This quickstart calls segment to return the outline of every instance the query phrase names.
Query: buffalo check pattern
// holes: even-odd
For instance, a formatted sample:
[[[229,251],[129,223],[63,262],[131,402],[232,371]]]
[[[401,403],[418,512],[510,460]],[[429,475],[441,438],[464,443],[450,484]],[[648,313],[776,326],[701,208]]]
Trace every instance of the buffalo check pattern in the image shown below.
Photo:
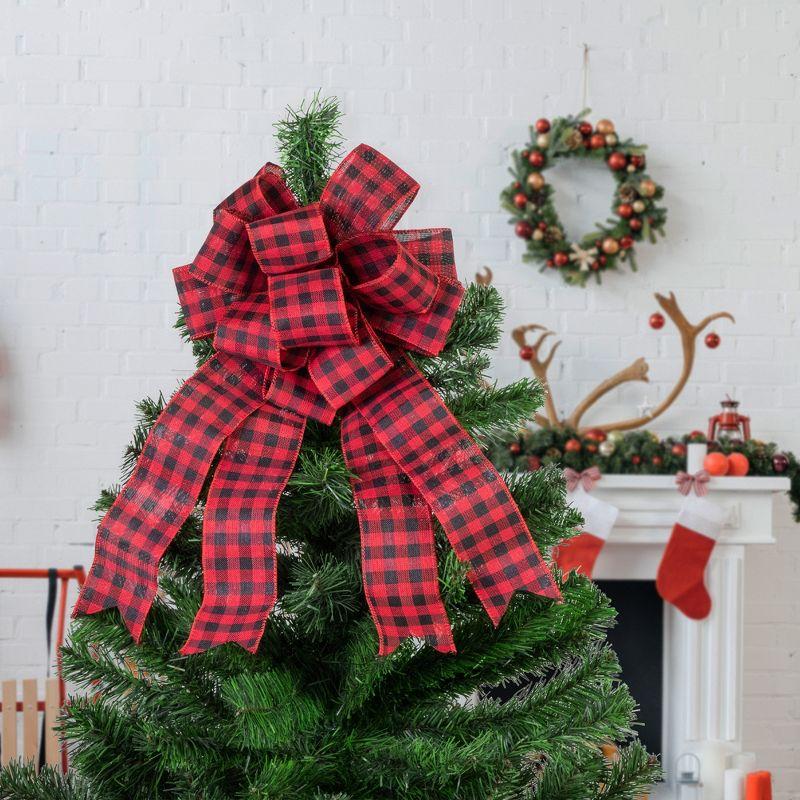
[[[471,566],[468,576],[477,595],[494,624],[498,625],[515,591],[523,590],[555,599],[561,599],[560,590],[544,562],[506,485],[494,467],[460,425],[422,375],[406,363],[398,366],[386,380],[385,387],[359,406],[358,411],[380,442],[390,453],[436,515],[459,559]]]
[[[210,647],[221,637],[232,638],[251,653],[257,651],[269,613],[277,600],[277,573],[275,539],[275,520],[278,503],[296,461],[305,428],[305,419],[267,404],[248,417],[228,439],[211,484],[203,520],[203,551],[204,597],[187,641],[180,652],[187,654],[202,652]]]
[[[94,561],[74,612],[90,614],[111,606],[119,606],[125,623],[136,641],[140,640],[145,619],[157,591],[158,561],[194,507],[212,461],[223,441],[263,403],[257,372],[250,362],[240,362],[220,354],[209,360],[174,395],[150,432],[134,472],[99,525]]]
[[[343,418],[341,433],[343,451],[348,467],[353,474],[352,487],[361,533],[363,580],[366,598],[379,633],[379,655],[391,653],[405,637],[419,637],[441,652],[456,652],[451,629],[439,592],[437,563],[431,512],[429,507],[374,435],[368,423],[355,411]]]
[[[305,269],[328,259],[332,254],[330,242],[326,231],[325,222],[318,203],[309,206],[286,212],[277,216],[263,219],[248,224],[247,228],[253,254],[262,270],[267,274],[280,274],[289,271]]]
[[[558,600],[560,594],[500,476],[403,353],[435,355],[442,350],[464,291],[456,276],[451,233],[447,229],[393,230],[420,187],[409,175],[375,149],[361,144],[335,170],[317,203],[300,208],[276,166],[269,163],[216,207],[210,232],[193,262],[173,270],[182,312],[192,339],[212,337],[216,354],[181,387],[157,421],[131,477],[99,527],[94,562],[74,612],[90,614],[116,606],[137,642],[157,590],[159,560],[196,503],[208,472],[221,449],[205,509],[203,536],[204,597],[182,653],[195,653],[231,641],[255,653],[276,598],[276,510],[297,459],[307,419],[330,425],[342,413],[342,446],[350,466],[362,540],[362,570],[367,600],[378,631],[380,654],[391,653],[406,636],[418,637],[444,653],[455,648],[439,592],[431,513],[440,520],[458,557],[470,565],[469,579],[495,625],[516,590],[525,590]]]

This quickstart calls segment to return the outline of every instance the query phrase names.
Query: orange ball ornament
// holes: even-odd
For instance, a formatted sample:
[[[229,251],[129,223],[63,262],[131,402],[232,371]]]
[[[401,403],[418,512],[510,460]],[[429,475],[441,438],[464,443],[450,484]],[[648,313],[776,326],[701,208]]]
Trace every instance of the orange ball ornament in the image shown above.
[[[602,119],[597,122],[595,127],[598,132],[605,135],[615,133],[615,128],[614,123],[610,120],[606,119]]]
[[[730,466],[728,458],[724,453],[718,452],[711,452],[706,455],[703,464],[704,468],[711,476],[723,476],[728,474]]]
[[[567,452],[578,452],[582,449],[582,445],[579,439],[575,438],[569,438],[566,442],[563,449]]]
[[[655,182],[649,179],[645,179],[639,185],[638,190],[640,195],[647,198],[650,198],[654,196],[657,190],[657,186]]]
[[[750,466],[749,461],[745,454],[738,452],[734,452],[727,455],[729,466],[728,475],[740,477],[748,474]]]
[[[528,176],[527,181],[528,185],[535,191],[541,190],[545,184],[545,179],[539,172],[533,172]]]
[[[620,245],[618,241],[612,237],[608,237],[603,239],[601,247],[603,252],[608,255],[615,255],[620,250]]]

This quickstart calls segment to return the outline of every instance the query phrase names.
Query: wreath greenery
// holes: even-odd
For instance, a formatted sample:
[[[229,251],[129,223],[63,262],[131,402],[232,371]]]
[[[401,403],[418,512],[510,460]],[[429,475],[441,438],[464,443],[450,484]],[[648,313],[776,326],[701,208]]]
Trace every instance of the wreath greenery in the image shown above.
[[[645,239],[655,243],[657,233],[663,235],[667,212],[658,202],[663,196],[663,187],[655,183],[646,172],[645,145],[636,144],[630,139],[620,140],[611,120],[601,120],[594,126],[585,119],[590,109],[586,109],[577,115],[538,120],[530,129],[530,140],[524,149],[513,151],[510,172],[515,180],[501,192],[502,207],[511,213],[516,235],[528,242],[523,260],[541,263],[541,269],[556,268],[568,284],[584,286],[591,274],[600,282],[601,272],[618,268],[619,263],[626,263],[636,271],[635,244]],[[545,180],[544,173],[561,159],[584,158],[605,161],[616,181],[612,204],[613,216],[576,241],[569,240],[556,210],[553,189]]]

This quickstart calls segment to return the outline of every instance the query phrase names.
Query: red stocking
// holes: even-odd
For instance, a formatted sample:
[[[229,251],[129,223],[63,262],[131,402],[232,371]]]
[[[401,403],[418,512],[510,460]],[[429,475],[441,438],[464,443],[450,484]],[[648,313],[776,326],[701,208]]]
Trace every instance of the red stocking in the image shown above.
[[[594,498],[580,487],[568,497],[568,501],[584,516],[584,524],[580,534],[559,546],[555,554],[555,559],[562,572],[567,573],[573,570],[590,578],[594,569],[595,562],[611,531],[618,515],[618,509],[614,506]]]
[[[712,603],[704,582],[705,569],[724,521],[723,510],[717,505],[705,499],[689,495],[684,504],[674,525],[657,573],[656,588],[662,598],[675,606],[690,618],[699,620],[708,616]]]

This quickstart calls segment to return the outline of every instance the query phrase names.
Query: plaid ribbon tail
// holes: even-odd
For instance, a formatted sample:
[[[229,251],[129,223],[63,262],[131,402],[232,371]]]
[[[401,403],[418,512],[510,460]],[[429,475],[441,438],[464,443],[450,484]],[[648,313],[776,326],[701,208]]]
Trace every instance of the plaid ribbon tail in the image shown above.
[[[187,641],[181,650],[183,655],[198,653],[227,642],[235,642],[253,654],[257,650],[269,615],[277,599],[277,580],[275,522],[277,506],[296,462],[305,429],[305,419],[266,404],[246,419],[228,439],[211,484],[204,514],[203,551],[204,597]]]
[[[561,600],[561,593],[549,569],[543,560],[506,485],[496,470],[458,422],[426,379],[408,363],[404,362],[387,375],[378,390],[356,403],[357,409],[379,441],[410,480],[440,521],[457,556],[470,565],[469,578],[480,601],[494,624],[498,625],[514,593],[521,590],[557,600]]]
[[[437,561],[430,508],[380,443],[363,417],[353,411],[342,420],[342,447],[348,468],[357,476],[351,481],[361,534],[363,584],[367,601],[379,635],[379,655],[389,655],[408,637],[419,637],[444,654],[455,652],[451,628],[439,592]]]
[[[163,554],[193,509],[212,461],[224,439],[250,414],[263,403],[259,373],[251,363],[219,354],[203,365],[173,396],[150,432],[131,478],[121,491],[99,526],[93,563],[73,612],[73,617],[117,607],[134,639],[139,642],[144,623],[157,591],[158,565]]]

